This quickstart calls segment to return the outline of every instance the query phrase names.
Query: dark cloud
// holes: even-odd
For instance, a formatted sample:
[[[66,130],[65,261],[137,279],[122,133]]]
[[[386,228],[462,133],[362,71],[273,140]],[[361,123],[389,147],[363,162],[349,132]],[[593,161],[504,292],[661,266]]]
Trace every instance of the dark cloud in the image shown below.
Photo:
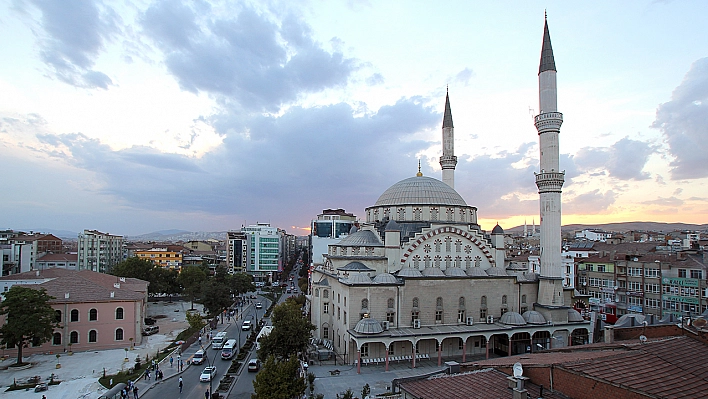
[[[182,89],[194,92],[202,91],[225,97],[225,102],[235,102],[240,108],[255,111],[278,111],[281,105],[293,102],[302,95],[346,84],[351,73],[357,66],[352,59],[344,57],[342,53],[325,51],[313,38],[309,26],[293,15],[287,15],[277,24],[265,15],[245,6],[232,19],[213,18],[201,20],[200,11],[178,2],[162,1],[151,6],[142,18],[143,29],[155,41],[165,54],[165,62],[169,70],[177,79]]]
[[[672,180],[693,179],[708,177],[708,163],[706,155],[708,151],[708,91],[708,58],[703,58],[694,62],[681,84],[673,91],[671,101],[662,104],[658,107],[655,120],[651,127],[660,129],[668,142],[670,154],[675,158],[670,164],[671,168],[670,172]]]
[[[101,72],[92,69],[96,58],[104,47],[105,42],[120,30],[118,26],[120,19],[113,9],[98,2],[75,0],[58,1],[44,0],[31,0],[26,3],[19,2],[20,9],[27,4],[31,4],[38,8],[42,14],[40,25],[47,37],[40,37],[40,55],[42,60],[51,70],[51,74],[66,83],[79,87],[106,89],[113,82],[108,76]]]
[[[592,175],[603,175],[606,173],[611,177],[623,180],[643,180],[651,178],[649,173],[642,171],[648,160],[649,156],[656,151],[655,147],[644,142],[630,139],[625,137],[609,147],[587,147],[580,149],[575,157],[575,162],[581,170]]]

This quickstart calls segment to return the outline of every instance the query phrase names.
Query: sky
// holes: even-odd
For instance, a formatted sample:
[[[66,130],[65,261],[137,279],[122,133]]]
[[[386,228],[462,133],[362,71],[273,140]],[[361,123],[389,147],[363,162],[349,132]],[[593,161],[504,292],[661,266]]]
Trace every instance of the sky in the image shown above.
[[[13,0],[0,3],[0,160],[3,170],[0,187],[0,228],[81,230],[92,229],[119,235],[136,235],[160,230],[221,231],[264,222],[300,236],[308,233],[310,221],[327,208],[342,208],[364,220],[365,212],[391,184],[416,175],[419,160],[424,175],[440,179],[441,129],[446,89],[449,93],[455,130],[455,188],[469,205],[477,207],[480,227],[489,231],[498,222],[504,229],[540,220],[534,173],[539,169],[538,136],[532,121],[538,110],[538,69],[546,9],[558,75],[558,110],[565,115],[560,137],[561,169],[565,170],[562,224],[641,221],[708,223],[708,3],[704,1],[445,1],[268,0],[264,1],[157,1]]]

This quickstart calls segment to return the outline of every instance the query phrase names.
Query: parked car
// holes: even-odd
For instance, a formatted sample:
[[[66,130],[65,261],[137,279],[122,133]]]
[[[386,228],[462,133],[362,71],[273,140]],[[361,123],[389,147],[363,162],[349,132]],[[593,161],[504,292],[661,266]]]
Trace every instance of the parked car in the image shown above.
[[[257,359],[250,359],[248,365],[248,371],[251,372],[255,372],[259,371],[260,367],[260,361]]]
[[[251,330],[252,326],[252,324],[250,320],[245,320],[242,325],[242,330],[245,331]]]
[[[142,332],[142,335],[147,336],[155,334],[158,332],[159,332],[159,326],[152,325],[144,328]]]
[[[216,368],[213,366],[209,366],[205,367],[200,376],[200,382],[208,382],[210,381],[215,377],[216,373]]]
[[[156,319],[149,317],[145,318],[144,319],[144,324],[147,325],[154,325],[156,323]]]
[[[255,304],[255,308],[258,309],[262,309],[263,305],[262,307],[262,303],[259,302]]]

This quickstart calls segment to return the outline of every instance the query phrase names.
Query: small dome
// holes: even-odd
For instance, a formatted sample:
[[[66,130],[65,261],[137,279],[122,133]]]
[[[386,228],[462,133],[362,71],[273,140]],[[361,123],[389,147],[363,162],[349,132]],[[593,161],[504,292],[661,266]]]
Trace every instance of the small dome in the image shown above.
[[[386,224],[385,229],[385,231],[401,231],[401,227],[396,221],[392,220],[391,220]]]
[[[449,277],[464,277],[468,276],[466,274],[461,268],[457,267],[450,267],[445,270],[445,275]]]
[[[504,269],[494,266],[487,269],[486,272],[488,276],[508,276],[508,275]]]
[[[477,277],[488,277],[487,273],[480,267],[472,267],[467,269],[467,274],[468,276]]]
[[[531,310],[523,313],[522,317],[528,324],[532,324],[541,325],[548,323],[547,322],[544,316],[540,313],[536,311]]]
[[[444,273],[440,268],[436,267],[427,267],[422,271],[422,275],[426,277],[445,277]]]
[[[366,275],[367,274],[361,273],[352,273],[346,281],[349,283],[356,284],[371,284],[371,278]]]
[[[350,234],[344,238],[336,245],[341,246],[383,246],[383,245],[377,234],[370,230],[360,230]]]
[[[343,267],[337,269],[337,270],[344,271],[366,272],[376,271],[375,270],[368,267],[360,262],[358,262],[354,261],[349,263]]]
[[[519,313],[511,311],[507,311],[509,312],[504,313],[500,319],[500,323],[508,325],[515,325],[517,326],[526,325],[526,321],[524,319]]]
[[[500,234],[504,234],[504,231],[498,223],[493,229],[491,233],[491,234],[495,235]]]
[[[583,322],[584,320],[580,313],[577,310],[573,309],[568,309],[568,322]]]
[[[377,334],[383,332],[383,329],[380,322],[373,318],[365,317],[358,322],[354,328],[354,331],[361,334]]]
[[[356,225],[352,225],[349,231],[349,235],[350,234],[356,233],[359,230],[357,226]]]
[[[396,278],[392,275],[388,273],[380,273],[374,277],[373,282],[379,284],[394,284],[398,282]]]
[[[401,269],[400,269],[397,274],[400,277],[422,277],[422,273],[417,269],[416,269],[409,267],[405,267]]]

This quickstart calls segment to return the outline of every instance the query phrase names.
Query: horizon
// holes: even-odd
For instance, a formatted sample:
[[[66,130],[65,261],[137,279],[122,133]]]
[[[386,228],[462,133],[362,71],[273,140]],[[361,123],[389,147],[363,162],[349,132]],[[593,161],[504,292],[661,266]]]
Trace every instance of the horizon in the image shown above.
[[[456,190],[478,213],[478,224],[488,231],[496,224],[516,227],[540,218],[534,174],[539,169],[538,136],[532,120],[538,109],[538,70],[546,9],[558,76],[558,109],[565,117],[560,132],[560,167],[566,172],[562,198],[562,225],[619,223],[628,220],[708,224],[708,165],[705,161],[708,105],[708,55],[699,43],[708,41],[708,29],[701,18],[708,12],[708,3],[698,1],[579,4],[555,1],[543,5],[523,4],[513,7],[454,1],[443,7],[433,4],[321,2],[163,2],[108,4],[92,1],[68,3],[60,7],[21,0],[0,6],[0,42],[9,61],[0,66],[0,153],[5,161],[4,224],[18,226],[62,226],[56,230],[82,231],[87,229],[128,236],[179,224],[191,231],[226,231],[263,221],[300,236],[323,209],[340,207],[360,218],[387,188],[419,171],[440,181],[441,129],[445,96],[448,87],[455,130]]]

